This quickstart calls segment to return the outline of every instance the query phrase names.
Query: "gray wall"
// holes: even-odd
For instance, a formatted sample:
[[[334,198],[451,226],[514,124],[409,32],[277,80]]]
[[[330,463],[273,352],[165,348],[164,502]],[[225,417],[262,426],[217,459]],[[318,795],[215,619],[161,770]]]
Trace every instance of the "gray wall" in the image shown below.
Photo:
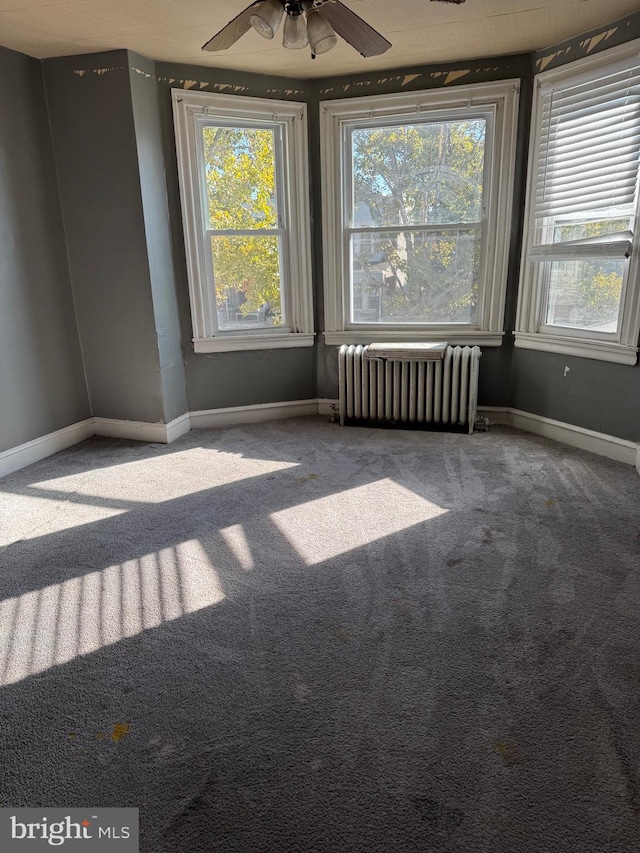
[[[513,352],[510,383],[510,405],[518,409],[633,441],[640,441],[640,365],[628,366],[587,359],[515,348]],[[616,45],[640,37],[640,13],[636,13],[617,22],[537,53],[533,58],[534,73],[573,61]]]
[[[70,270],[93,415],[101,417],[152,422],[164,420],[163,390],[156,328],[130,80],[129,57],[126,50],[106,53],[50,59],[43,64],[65,224]]]
[[[164,420],[168,422],[187,411],[186,389],[176,288],[171,247],[171,238],[157,86],[153,61],[129,52],[131,90],[144,222],[159,358]]]
[[[40,62],[0,47],[0,79],[6,82],[0,89],[0,451],[13,447],[86,418],[90,415],[67,263],[65,241]]]
[[[179,193],[171,101],[171,88],[196,88],[200,90],[305,102],[309,99],[310,85],[306,82],[279,77],[167,63],[155,63],[167,176],[167,183],[176,281],[178,289],[189,409],[193,411],[224,407],[316,398],[315,348],[219,353],[207,355],[193,353],[191,322]]]

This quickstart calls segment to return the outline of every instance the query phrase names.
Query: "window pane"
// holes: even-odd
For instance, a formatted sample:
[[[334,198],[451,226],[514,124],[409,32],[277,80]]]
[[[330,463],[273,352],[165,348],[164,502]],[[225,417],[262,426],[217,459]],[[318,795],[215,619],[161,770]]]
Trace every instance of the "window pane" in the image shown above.
[[[393,234],[376,232],[353,234],[351,240],[351,276],[352,322],[361,323],[390,322],[401,323],[442,322],[475,323],[481,240],[480,229],[439,232],[402,231]]]
[[[253,236],[215,236],[211,238],[211,244],[218,322],[219,330],[243,330],[283,325],[283,314],[281,294],[280,253],[279,237],[275,235]]]
[[[567,326],[606,332],[616,332],[621,298],[625,259],[590,259],[579,261],[558,261],[550,264],[549,281],[549,291],[546,322],[550,325]]]
[[[277,227],[277,206],[275,172],[274,132],[270,129],[219,127],[203,127],[204,160],[209,221],[210,229],[253,229]]]
[[[434,122],[352,130],[353,206],[353,227],[434,224],[476,223],[481,220],[486,121],[482,118],[461,121]]]

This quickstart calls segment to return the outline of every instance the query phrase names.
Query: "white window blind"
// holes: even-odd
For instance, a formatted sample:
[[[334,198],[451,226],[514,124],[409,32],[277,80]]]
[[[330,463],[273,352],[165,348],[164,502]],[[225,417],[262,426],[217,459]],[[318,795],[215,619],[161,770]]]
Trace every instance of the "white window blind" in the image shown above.
[[[598,80],[592,78],[564,88],[555,87],[542,92],[542,111],[535,194],[534,216],[537,220],[560,215],[596,211],[614,211],[632,204],[635,196],[640,152],[640,64],[620,69]]]

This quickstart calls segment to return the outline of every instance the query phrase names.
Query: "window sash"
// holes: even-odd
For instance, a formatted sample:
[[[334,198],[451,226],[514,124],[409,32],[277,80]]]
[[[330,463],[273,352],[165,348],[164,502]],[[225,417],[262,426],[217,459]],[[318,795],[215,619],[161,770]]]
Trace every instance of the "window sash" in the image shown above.
[[[203,250],[208,279],[211,283],[213,303],[217,302],[216,279],[210,245],[212,237],[227,236],[264,236],[273,235],[278,236],[280,277],[280,292],[282,325],[240,330],[220,329],[216,309],[210,313],[214,337],[231,337],[241,335],[274,335],[293,331],[288,320],[290,313],[290,279],[288,259],[288,226],[289,222],[285,188],[285,163],[282,122],[246,120],[222,116],[213,119],[206,115],[196,117],[196,142],[200,216],[202,228]],[[276,199],[276,214],[279,228],[235,229],[216,229],[208,227],[209,219],[203,132],[205,127],[218,127],[238,129],[265,129],[273,131]]]
[[[481,302],[481,273],[483,261],[483,254],[481,249],[478,265],[478,284],[472,320],[461,320],[450,319],[442,320],[419,320],[397,319],[359,320],[355,319],[356,306],[355,301],[356,297],[355,293],[353,244],[352,237],[373,233],[391,237],[395,234],[417,233],[421,234],[438,233],[454,233],[474,236],[482,248],[485,236],[485,231],[481,223],[474,224],[465,224],[441,229],[436,226],[397,226],[380,229],[347,229],[345,236],[345,257],[347,261],[347,279],[348,285],[345,289],[345,315],[348,319],[347,328],[388,327],[440,327],[449,324],[458,328],[479,328],[478,319]]]
[[[342,301],[345,328],[388,327],[442,328],[448,325],[458,328],[480,329],[478,319],[482,312],[486,275],[487,251],[486,226],[492,176],[492,159],[495,113],[491,110],[466,107],[444,110],[430,109],[427,114],[412,116],[400,113],[384,116],[372,115],[342,123],[342,157],[344,165],[342,187],[343,256],[344,260]],[[482,198],[481,203],[482,221],[473,221],[388,225],[354,226],[354,193],[353,132],[357,130],[402,126],[461,122],[475,119],[485,121]],[[476,321],[469,323],[452,320],[435,322],[421,321],[413,323],[390,320],[371,323],[354,320],[354,302],[350,250],[352,235],[371,233],[392,235],[405,231],[429,233],[447,231],[479,231],[480,246],[479,279],[475,311]]]
[[[311,274],[311,229],[310,225],[307,105],[302,102],[175,88],[171,92],[187,277],[190,304],[193,348],[196,353],[204,353],[312,347],[315,339]],[[277,332],[249,334],[244,332],[220,334],[215,328],[216,305],[206,255],[211,252],[211,238],[205,234],[201,204],[201,172],[198,163],[198,123],[208,119],[225,125],[269,127],[277,122],[282,133],[282,183],[279,198],[286,206],[288,221],[279,224],[286,226],[286,241],[282,259],[286,265],[286,303],[288,307],[288,324],[277,328]]]
[[[624,238],[617,240],[614,234],[608,241],[600,238],[552,243],[548,243],[532,246],[527,253],[527,259],[532,262],[549,262],[563,260],[573,260],[592,257],[628,258],[632,250],[632,240]]]

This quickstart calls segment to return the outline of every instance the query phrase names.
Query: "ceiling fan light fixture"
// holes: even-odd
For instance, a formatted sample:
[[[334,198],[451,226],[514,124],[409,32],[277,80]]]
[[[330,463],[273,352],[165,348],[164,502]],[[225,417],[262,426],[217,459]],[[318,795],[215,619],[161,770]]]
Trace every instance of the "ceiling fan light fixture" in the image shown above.
[[[256,8],[250,19],[251,26],[265,39],[273,39],[281,23],[284,11],[284,8],[280,0],[264,0]]]
[[[283,29],[283,46],[288,49],[300,49],[305,48],[308,44],[307,29],[302,9],[301,3],[297,2],[289,2],[286,8],[286,17]]]
[[[307,33],[312,55],[318,55],[323,54],[331,50],[337,44],[337,37],[330,23],[322,14],[319,8],[311,8],[307,13]]]

